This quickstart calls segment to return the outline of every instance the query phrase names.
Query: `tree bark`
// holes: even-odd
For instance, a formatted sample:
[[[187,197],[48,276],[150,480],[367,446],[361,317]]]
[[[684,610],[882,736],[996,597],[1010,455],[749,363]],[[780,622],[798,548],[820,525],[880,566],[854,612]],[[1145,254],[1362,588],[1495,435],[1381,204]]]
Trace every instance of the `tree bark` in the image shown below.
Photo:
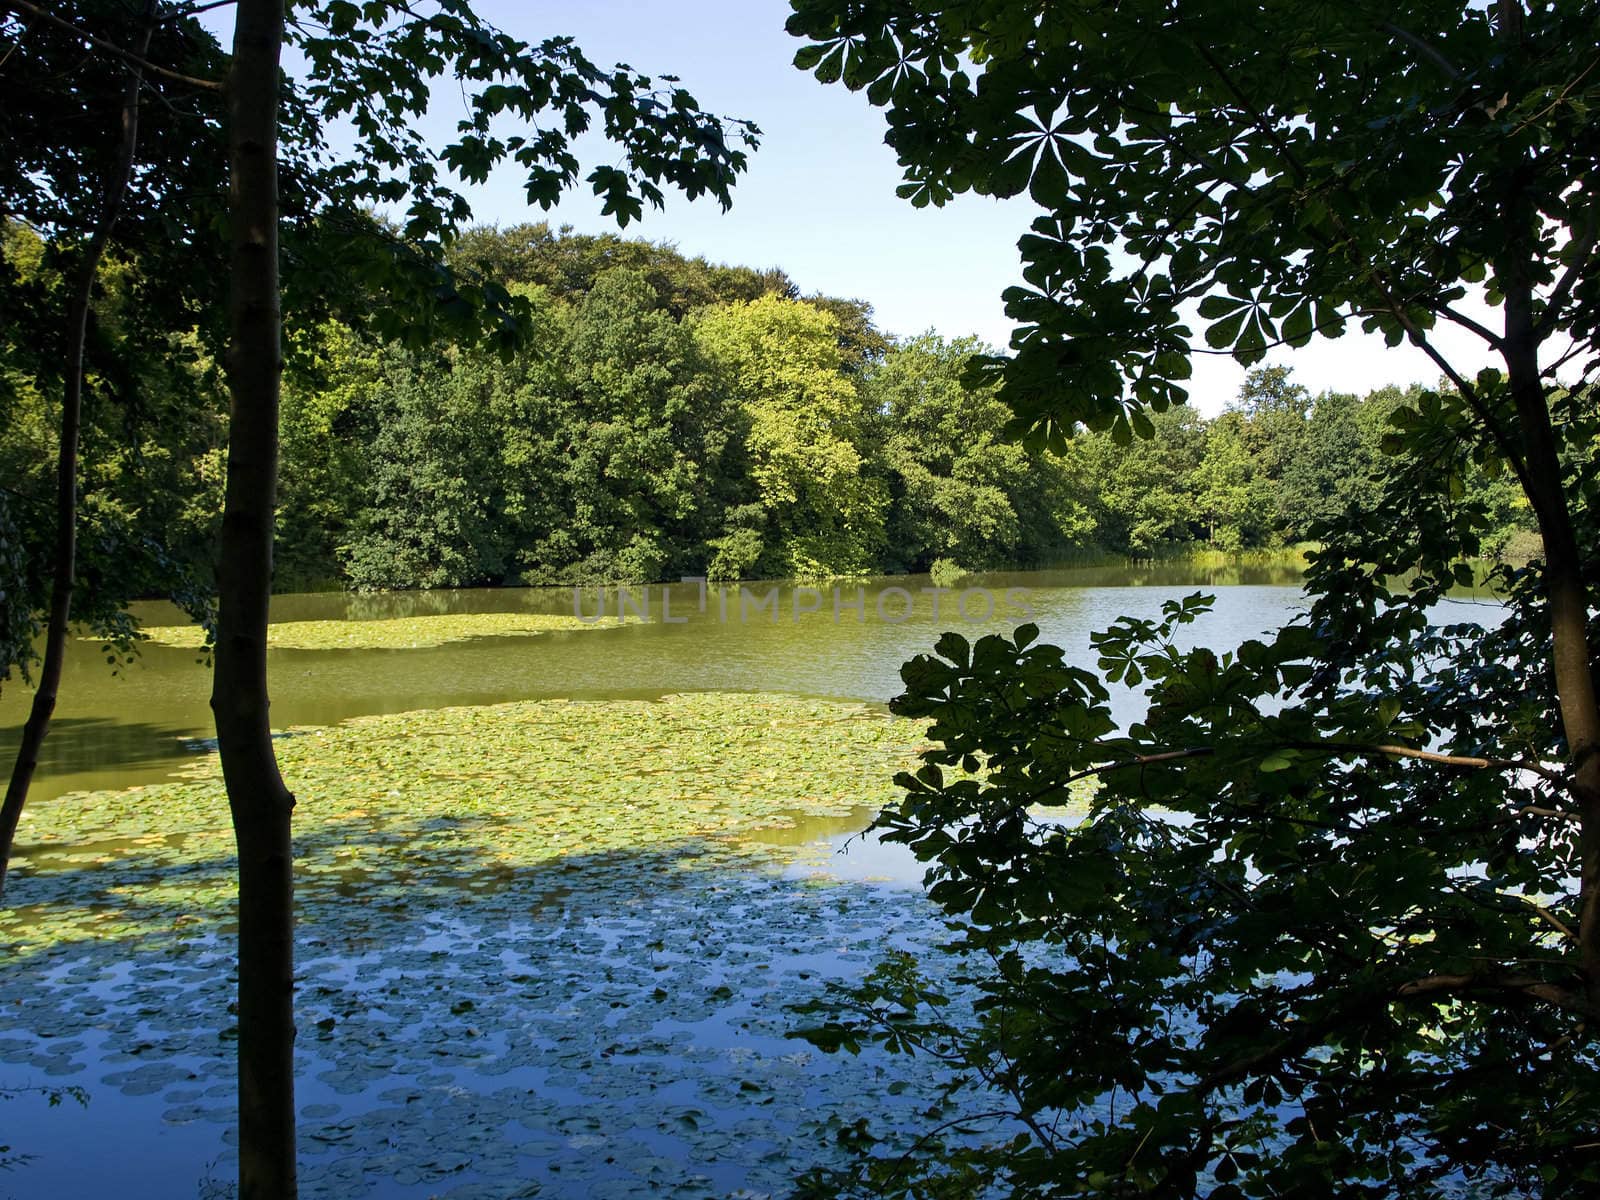
[[[230,271],[228,380],[231,404],[228,467],[218,569],[219,607],[212,704],[239,859],[239,990],[238,997],[239,1195],[242,1200],[291,1200],[297,1193],[293,1072],[293,891],[290,819],[294,801],[280,776],[271,739],[266,664],[268,604],[271,588],[281,355],[278,243],[277,135],[284,0],[238,0],[229,89]]]
[[[1516,276],[1503,274],[1506,317],[1505,358],[1528,468],[1528,495],[1544,545],[1546,590],[1552,629],[1552,667],[1580,822],[1580,893],[1578,942],[1581,969],[1588,999],[1600,999],[1600,703],[1597,699],[1588,634],[1589,596],[1583,577],[1583,563],[1562,482],[1560,457],[1539,372],[1531,289]]]
[[[57,465],[56,523],[50,602],[40,674],[0,811],[0,898],[3,894],[14,840],[58,695],[68,637],[76,568],[77,481],[87,327],[98,268],[120,214],[136,154],[142,69],[130,64],[120,107],[120,139],[105,185],[100,216],[73,276],[66,318],[67,343],[63,403]],[[145,0],[135,57],[144,59],[154,30],[155,0]]]
[[[1571,789],[1580,817],[1579,967],[1587,1000],[1600,1001],[1600,712],[1588,634],[1589,598],[1555,437],[1539,367],[1540,332],[1534,316],[1534,299],[1525,250],[1517,244],[1494,267],[1504,297],[1505,329],[1502,349],[1528,470],[1524,486],[1543,540],[1546,590],[1552,630],[1552,669],[1572,780]],[[1503,220],[1506,231],[1536,229],[1539,217],[1520,188],[1522,163],[1508,163]],[[1520,0],[1497,0],[1497,38],[1506,52],[1514,54],[1523,37],[1523,10]]]

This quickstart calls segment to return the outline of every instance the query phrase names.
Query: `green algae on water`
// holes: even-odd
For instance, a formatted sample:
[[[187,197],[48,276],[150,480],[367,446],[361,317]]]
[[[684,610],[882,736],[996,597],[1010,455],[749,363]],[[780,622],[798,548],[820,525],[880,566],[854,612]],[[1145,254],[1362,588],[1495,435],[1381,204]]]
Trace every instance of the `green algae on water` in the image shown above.
[[[563,871],[620,853],[706,861],[774,853],[742,834],[788,825],[798,816],[841,816],[894,799],[893,774],[914,765],[918,728],[871,707],[773,694],[676,694],[652,701],[537,701],[359,717],[332,727],[292,731],[277,742],[281,770],[296,798],[297,875],[302,907],[365,888],[372,894],[487,887],[512,872]],[[197,760],[181,780],[120,791],[72,795],[30,807],[21,827],[0,941],[16,955],[59,941],[165,930],[226,919],[233,902],[233,840],[218,760],[213,753]]]
[[[886,946],[929,950],[946,931],[921,893],[785,876],[794,851],[749,836],[761,829],[883,803],[919,746],[916,727],[867,706],[758,694],[695,694],[650,701],[529,702],[363,718],[279,740],[283,772],[298,796],[297,1048],[303,1193],[310,1200],[433,1196],[464,1200],[537,1194],[551,1200],[670,1195],[696,1199],[785,1195],[798,1169],[839,1159],[856,1116],[869,1110],[886,1145],[908,1147],[929,1115],[951,1105],[936,1059],[821,1055],[790,1039],[792,1008],[832,981],[859,977]],[[10,1071],[87,1087],[92,1099],[73,1137],[93,1140],[96,1121],[190,1138],[197,1173],[211,1160],[225,1179],[233,1113],[232,837],[214,755],[171,784],[64,797],[31,810],[0,930],[16,968],[0,976],[0,1061]],[[193,1177],[150,1177],[151,1195],[193,1193]]]
[[[481,637],[528,636],[616,627],[619,619],[585,621],[574,615],[513,612],[482,612],[364,620],[316,620],[277,622],[268,626],[269,645],[274,649],[305,650],[430,648]],[[200,625],[149,626],[141,630],[144,640],[175,648],[203,648],[207,633]]]

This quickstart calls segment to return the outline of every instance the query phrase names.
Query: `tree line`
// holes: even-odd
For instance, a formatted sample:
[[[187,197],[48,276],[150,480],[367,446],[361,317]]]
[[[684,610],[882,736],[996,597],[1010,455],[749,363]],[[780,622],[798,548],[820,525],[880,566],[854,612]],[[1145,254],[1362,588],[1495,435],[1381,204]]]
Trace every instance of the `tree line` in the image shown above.
[[[716,265],[653,242],[532,225],[470,230],[452,250],[460,268],[494,280],[528,305],[531,331],[522,349],[412,347],[331,316],[292,332],[283,407],[275,587],[380,589],[655,581],[695,573],[719,580],[957,571],[1045,565],[1105,554],[1145,557],[1203,547],[1229,552],[1295,545],[1337,513],[1376,505],[1389,418],[1418,392],[1312,393],[1281,367],[1256,368],[1227,410],[1209,419],[1185,405],[1150,414],[1149,438],[1083,430],[1059,448],[1025,449],[1006,435],[1011,414],[992,385],[972,386],[962,377],[980,342],[930,333],[897,342],[876,329],[866,302],[801,294],[786,272]],[[219,512],[226,427],[215,366],[191,336],[176,335],[143,356],[134,381],[102,379],[88,410],[84,505],[95,533],[88,551],[118,565],[143,562],[146,589],[204,593]],[[47,494],[55,413],[18,363],[7,361],[15,412],[0,436],[0,457],[21,496]],[[1494,513],[1486,554],[1527,555],[1529,519],[1512,483],[1472,477],[1471,492]],[[120,261],[103,273],[100,327],[111,337],[140,292],[137,261]],[[47,278],[45,247],[19,227],[8,232],[8,260]]]

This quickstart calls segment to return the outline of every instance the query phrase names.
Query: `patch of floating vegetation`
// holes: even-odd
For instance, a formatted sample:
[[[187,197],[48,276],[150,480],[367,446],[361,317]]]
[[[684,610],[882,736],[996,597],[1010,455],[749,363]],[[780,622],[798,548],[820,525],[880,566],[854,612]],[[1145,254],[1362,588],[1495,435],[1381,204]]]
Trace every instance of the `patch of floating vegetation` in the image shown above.
[[[361,620],[317,620],[278,622],[269,625],[269,645],[276,649],[301,650],[430,648],[481,637],[530,636],[569,631],[614,628],[620,623],[616,618],[585,622],[572,615],[554,614],[488,612]],[[144,639],[167,647],[201,649],[206,643],[206,631],[199,624],[148,627],[140,630]]]
[[[748,835],[804,816],[839,815],[893,798],[892,774],[914,758],[916,728],[866,707],[775,695],[672,695],[659,701],[533,702],[363,718],[278,744],[297,798],[303,1195],[311,1197],[723,1197],[785,1194],[798,1170],[840,1156],[850,1123],[870,1111],[875,1134],[906,1146],[949,1103],[932,1057],[823,1056],[790,1039],[788,1006],[814,996],[827,981],[860,977],[886,948],[929,949],[945,930],[921,893],[781,875],[796,853]],[[127,1200],[193,1192],[195,1177],[232,1142],[231,832],[213,757],[175,783],[40,803],[27,818],[0,928],[13,969],[0,974],[0,1064],[90,1089],[90,1110],[61,1123],[72,1135],[24,1169],[43,1187],[99,1119],[142,1122],[199,1138],[190,1178],[153,1178]],[[51,1142],[39,1124],[12,1127],[7,1140]],[[116,1178],[136,1178],[141,1164],[127,1161]]]

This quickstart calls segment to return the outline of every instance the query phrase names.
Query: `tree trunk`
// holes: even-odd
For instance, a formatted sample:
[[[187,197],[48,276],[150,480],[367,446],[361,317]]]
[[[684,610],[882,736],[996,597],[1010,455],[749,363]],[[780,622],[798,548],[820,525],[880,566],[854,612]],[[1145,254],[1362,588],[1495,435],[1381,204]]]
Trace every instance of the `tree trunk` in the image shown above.
[[[239,992],[238,996],[239,1190],[240,1200],[291,1200],[297,1193],[293,1075],[293,890],[290,818],[294,801],[279,774],[271,739],[266,669],[267,618],[271,586],[281,364],[278,264],[277,144],[279,68],[284,18],[283,0],[238,0],[229,92],[230,232],[230,346],[227,366],[231,408],[227,478],[218,569],[219,607],[212,704],[239,859]]]
[[[1546,592],[1552,627],[1552,667],[1569,763],[1573,772],[1572,792],[1580,818],[1579,967],[1587,1000],[1600,1002],[1600,711],[1588,637],[1589,598],[1555,437],[1539,368],[1539,346],[1527,260],[1517,247],[1494,267],[1504,297],[1505,327],[1502,351],[1527,465],[1526,493],[1535,514],[1544,547]],[[1521,188],[1521,163],[1509,163],[1503,217],[1506,230],[1537,229],[1539,217]],[[1523,9],[1520,0],[1497,0],[1497,38],[1507,53],[1514,53],[1523,37]]]
[[[1600,1000],[1600,704],[1597,700],[1587,628],[1589,604],[1581,557],[1563,485],[1559,454],[1540,377],[1530,288],[1513,274],[1505,291],[1506,328],[1505,357],[1528,469],[1528,495],[1544,543],[1546,592],[1552,625],[1552,668],[1580,820],[1580,918],[1578,934],[1580,966],[1589,1000]]]
[[[76,570],[77,479],[87,325],[98,268],[123,203],[136,152],[142,71],[137,65],[130,65],[120,108],[121,133],[116,156],[106,179],[100,217],[73,277],[66,319],[67,339],[63,403],[57,465],[56,532],[45,646],[39,678],[0,812],[0,897],[4,892],[8,862],[43,742],[55,708],[67,643]],[[132,49],[137,59],[145,58],[154,28],[155,0],[145,0],[137,44]]]

